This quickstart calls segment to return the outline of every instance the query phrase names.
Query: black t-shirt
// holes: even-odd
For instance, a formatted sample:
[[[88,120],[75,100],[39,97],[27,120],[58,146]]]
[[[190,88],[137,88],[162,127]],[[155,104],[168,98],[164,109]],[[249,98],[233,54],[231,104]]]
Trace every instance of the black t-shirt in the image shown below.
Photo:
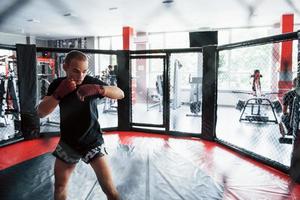
[[[291,114],[291,111],[293,104],[294,97],[296,96],[296,90],[294,89],[295,90],[291,90],[285,93],[283,97],[283,105],[288,106],[289,114]]]
[[[79,152],[84,153],[90,149],[99,145],[100,145],[104,142],[103,139],[98,120],[97,99],[104,97],[100,95],[97,95],[86,97],[84,101],[80,101],[76,94],[78,87],[77,89],[71,93],[67,95],[59,102],[60,112],[60,122],[61,140]],[[56,89],[59,85],[66,77],[56,79],[49,85],[47,96],[51,96]],[[108,85],[98,79],[88,76],[87,75],[81,84],[89,84]]]

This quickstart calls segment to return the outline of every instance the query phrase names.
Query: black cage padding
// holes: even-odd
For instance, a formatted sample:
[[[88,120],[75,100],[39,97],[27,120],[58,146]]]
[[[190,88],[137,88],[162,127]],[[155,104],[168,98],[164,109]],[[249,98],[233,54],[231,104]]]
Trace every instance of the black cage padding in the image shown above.
[[[121,130],[126,131],[130,130],[130,115],[131,117],[130,108],[130,102],[131,94],[130,96],[131,88],[131,83],[129,77],[130,77],[129,56],[129,51],[117,51],[117,62],[118,66],[117,71],[117,83],[119,88],[123,90],[125,96],[122,100],[118,100],[118,129]]]
[[[37,104],[37,83],[36,60],[36,49],[35,45],[30,45],[18,44],[16,45],[17,51],[17,62],[18,76],[19,96],[20,102],[21,124],[21,131],[25,139],[35,138],[39,136],[39,118],[36,113],[36,109],[35,108]]]
[[[214,140],[215,138],[216,117],[217,107],[217,55],[216,46],[207,46],[203,48],[203,83],[202,92],[203,96],[202,111],[202,126],[201,137],[208,140]]]
[[[293,131],[295,132],[294,137],[295,137],[294,141],[292,154],[291,159],[290,171],[290,175],[294,182],[300,183],[300,146],[299,121],[299,109],[294,107],[297,113],[297,117],[294,118],[295,121],[293,121],[295,130]],[[300,31],[298,31],[298,50],[297,59],[298,63],[297,68],[297,75],[298,81],[297,90],[299,89],[300,71]],[[299,106],[299,100],[300,98],[298,93],[295,95],[297,95],[294,101],[295,104],[296,102]]]

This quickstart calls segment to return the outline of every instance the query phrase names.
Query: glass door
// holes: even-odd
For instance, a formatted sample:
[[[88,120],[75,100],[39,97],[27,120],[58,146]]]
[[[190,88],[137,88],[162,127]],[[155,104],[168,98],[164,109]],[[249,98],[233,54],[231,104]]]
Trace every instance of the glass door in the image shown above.
[[[171,53],[169,61],[169,78],[170,87],[169,115],[169,131],[179,133],[186,135],[198,136],[201,134],[202,122],[202,90],[203,68],[203,56],[201,52],[188,52],[186,53]]]
[[[166,56],[156,55],[150,55],[146,56],[130,56],[131,78],[131,123],[132,127],[144,128],[151,127],[151,129],[157,127],[157,129],[165,130],[166,120],[165,110],[166,106],[165,95],[165,80]]]

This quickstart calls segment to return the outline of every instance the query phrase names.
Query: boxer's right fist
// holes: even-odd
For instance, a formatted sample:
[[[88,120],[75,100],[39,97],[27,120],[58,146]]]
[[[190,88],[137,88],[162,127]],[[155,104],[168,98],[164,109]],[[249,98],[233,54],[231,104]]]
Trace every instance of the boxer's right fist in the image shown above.
[[[54,92],[52,96],[57,100],[60,100],[70,93],[74,91],[76,88],[76,82],[70,79],[67,79],[67,78],[63,80]]]

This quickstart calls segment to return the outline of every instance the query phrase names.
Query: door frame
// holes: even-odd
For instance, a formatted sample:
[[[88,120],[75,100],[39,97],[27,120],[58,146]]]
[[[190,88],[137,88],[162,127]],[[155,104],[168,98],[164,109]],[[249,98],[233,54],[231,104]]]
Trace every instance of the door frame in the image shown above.
[[[168,75],[167,70],[168,62],[168,58],[166,54],[163,54],[159,55],[130,55],[129,58],[129,62],[130,86],[132,86],[132,60],[137,59],[162,59],[163,61],[163,72],[162,70],[163,76],[163,81],[162,86],[163,90],[162,101],[162,118],[163,116],[162,124],[141,123],[138,123],[132,122],[132,117],[133,119],[132,112],[132,95],[131,97],[132,91],[132,87],[130,87],[130,100],[131,98],[130,105],[130,118],[129,122],[132,129],[134,129],[134,126],[147,127],[157,128],[162,130],[163,131],[168,131],[169,129],[169,122],[168,124],[169,115],[168,111],[169,93],[167,85]]]

